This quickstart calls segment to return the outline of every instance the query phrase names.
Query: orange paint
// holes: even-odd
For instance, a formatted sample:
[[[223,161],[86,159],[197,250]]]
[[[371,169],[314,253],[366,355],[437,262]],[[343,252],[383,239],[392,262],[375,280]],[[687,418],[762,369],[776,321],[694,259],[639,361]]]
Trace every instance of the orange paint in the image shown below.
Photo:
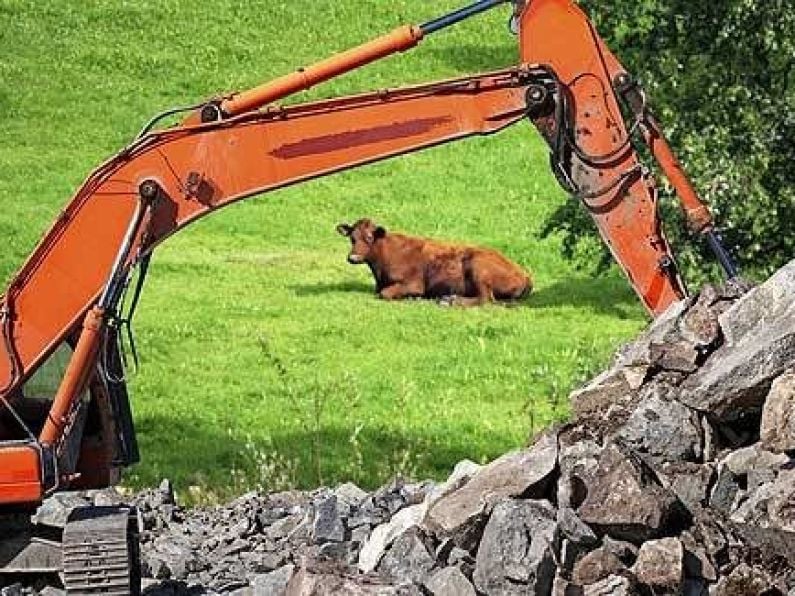
[[[388,34],[349,50],[248,91],[240,93],[222,101],[221,108],[225,114],[232,116],[253,110],[298,92],[362,66],[395,53],[405,51],[417,45],[422,38],[422,31],[417,27],[403,26]]]
[[[0,445],[0,505],[15,504],[34,504],[41,501],[43,494],[43,490],[41,474],[41,464],[38,451],[33,445],[8,444],[10,445]]]

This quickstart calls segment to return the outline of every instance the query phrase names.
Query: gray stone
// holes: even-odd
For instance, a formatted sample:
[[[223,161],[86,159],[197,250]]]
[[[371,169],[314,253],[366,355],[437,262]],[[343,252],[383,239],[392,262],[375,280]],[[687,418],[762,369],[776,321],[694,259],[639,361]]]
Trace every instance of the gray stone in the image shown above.
[[[340,513],[338,505],[338,500],[336,495],[331,495],[315,505],[315,514],[312,526],[312,535],[313,539],[316,544],[323,544],[327,542],[340,542],[344,540],[345,536],[345,528]]]
[[[463,573],[456,567],[448,567],[436,571],[427,578],[424,584],[425,588],[434,596],[476,596],[475,589]]]
[[[584,587],[583,592],[583,596],[630,596],[636,594],[633,583],[627,577],[614,575],[598,582]]]
[[[590,546],[595,544],[599,541],[596,536],[589,526],[582,521],[573,510],[567,507],[564,507],[558,510],[557,515],[558,526],[562,535],[577,546]]]
[[[193,546],[186,537],[177,535],[171,536],[166,536],[157,537],[153,544],[155,557],[163,561],[169,572],[168,577],[172,579],[182,580],[186,579],[189,573],[199,571],[207,567],[195,551]]]
[[[715,428],[709,421],[707,416],[702,416],[700,417],[703,442],[702,458],[705,463],[712,462],[718,457],[719,445],[719,441],[718,434]]]
[[[558,573],[553,582],[551,596],[582,596],[582,587],[575,584]]]
[[[753,524],[766,527],[769,526],[769,522],[768,505],[775,493],[775,486],[771,483],[756,488],[755,490],[749,492],[746,498],[737,506],[732,509],[731,514],[731,520],[740,523]]]
[[[563,537],[556,561],[558,569],[558,574],[562,571],[568,572],[572,571],[576,563],[586,550],[586,547],[574,544],[571,540]]]
[[[713,467],[708,464],[704,465],[686,462],[663,463],[655,470],[664,487],[672,491],[689,510],[703,506],[706,502],[715,473]]]
[[[744,295],[719,317],[719,322],[728,343],[733,344],[739,343],[747,338],[757,336],[760,329],[776,322],[790,313],[795,295],[795,259],[779,270],[765,282]]]
[[[287,587],[295,571],[294,565],[286,565],[275,570],[265,574],[256,574],[252,580],[251,583],[255,596],[284,596],[287,592]]]
[[[754,470],[777,470],[789,462],[789,458],[785,455],[775,453],[765,450],[759,443],[751,446],[733,451],[723,459],[721,463],[736,476],[740,476],[745,475]]]
[[[674,517],[680,514],[680,505],[676,496],[658,484],[654,480],[641,464],[625,456],[616,446],[611,444],[604,451],[600,457],[598,470],[595,480],[589,488],[587,498],[578,510],[579,517],[590,526],[595,526],[611,536],[616,538],[639,542],[656,537]]]
[[[413,527],[398,537],[380,561],[377,570],[383,575],[399,582],[411,582],[420,584],[435,564],[435,560],[425,542],[425,538],[417,527]]]
[[[631,566],[635,561],[638,555],[639,550],[637,546],[629,542],[615,539],[608,536],[604,536],[602,542],[602,548],[618,557],[627,567]]]
[[[588,553],[584,556],[574,565],[572,577],[573,581],[579,585],[592,585],[613,575],[626,571],[626,567],[616,554],[603,547],[602,547]]]
[[[701,354],[718,343],[721,339],[722,333],[719,322],[720,311],[715,306],[722,298],[716,288],[710,285],[705,285],[700,291],[695,302],[682,317],[678,327],[679,332],[683,339],[691,343],[696,349]]]
[[[709,500],[709,505],[713,508],[728,514],[733,508],[741,489],[740,489],[738,477],[725,465],[720,465],[717,471],[717,478],[710,493]]]
[[[691,533],[686,531],[680,535],[680,539],[684,548],[684,562],[685,576],[690,578],[703,579],[709,582],[714,583],[717,579],[717,572],[706,552],[697,542]]]
[[[429,507],[440,499],[456,491],[462,487],[484,467],[469,460],[462,460],[457,463],[452,472],[445,482],[435,487],[431,490],[426,498],[426,502]]]
[[[626,423],[617,433],[623,441],[639,451],[662,459],[669,462],[678,461],[695,461],[701,458],[702,446],[700,422],[696,413],[669,396],[667,390],[658,386],[652,386],[649,391],[645,391]]]
[[[409,586],[397,586],[385,580],[369,577],[364,581],[357,577],[349,575],[334,569],[311,569],[302,566],[291,578],[287,587],[286,596],[422,596],[418,588]]]
[[[103,489],[88,491],[87,496],[95,506],[118,506],[124,504],[124,498],[112,487]]]
[[[764,469],[762,470],[750,470],[747,476],[747,485],[746,490],[751,492],[762,486],[762,485],[769,484],[775,481],[777,476],[778,471],[771,469]]]
[[[285,564],[285,557],[283,552],[278,551],[274,552],[251,553],[252,558],[251,569],[257,573],[265,573],[273,571],[281,567]]]
[[[477,540],[483,517],[495,503],[507,497],[522,495],[532,491],[541,492],[557,465],[558,446],[556,433],[548,432],[541,436],[536,443],[529,449],[504,455],[483,468],[462,487],[433,503],[424,519],[424,525],[441,536],[453,538],[459,546],[470,549]]]
[[[768,514],[770,522],[770,526],[776,529],[791,533],[795,533],[795,469],[790,469],[780,473],[772,488],[772,495],[768,504]]]
[[[70,515],[75,509],[90,506],[92,503],[81,494],[67,491],[56,493],[43,502],[32,516],[31,519],[35,524],[57,528],[64,528]]]
[[[459,547],[455,547],[448,553],[447,560],[448,565],[452,565],[464,567],[470,567],[474,568],[474,559],[469,551],[464,550]]]
[[[349,506],[357,506],[368,497],[368,493],[367,493],[355,484],[349,482],[339,486],[334,490],[334,494],[337,498],[339,503],[343,503]]]
[[[304,513],[298,513],[281,518],[270,525],[265,532],[266,536],[273,540],[280,540],[286,538],[294,531],[295,531],[304,520]]]
[[[676,538],[664,538],[645,542],[641,547],[636,561],[631,570],[639,582],[653,588],[661,588],[676,591],[680,590],[684,577],[684,551],[682,543]]]
[[[516,501],[508,499],[496,505],[485,529],[477,552],[474,576],[475,587],[481,592],[496,595],[526,594],[530,593],[545,594],[550,591],[555,574],[555,564],[553,556],[553,549],[557,550],[559,541],[555,510],[547,501],[524,500]]]
[[[658,359],[662,356],[658,351],[655,355],[655,347],[670,345],[680,341],[682,337],[678,327],[683,316],[694,303],[693,297],[673,303],[665,312],[658,316],[646,330],[634,341],[621,348],[614,359],[614,367],[622,370],[630,386],[635,389],[639,388],[644,382],[653,366],[658,364]]]
[[[603,372],[584,386],[572,392],[569,397],[573,413],[577,419],[586,418],[592,416],[599,416],[611,406],[616,404],[625,405],[632,401],[634,394],[633,388],[627,380],[626,371],[622,368],[615,368]],[[645,377],[645,366],[641,377]]]
[[[557,501],[560,507],[569,507],[575,509],[580,506],[587,493],[586,487],[590,482],[598,466],[598,459],[602,449],[595,441],[587,439],[579,439],[570,444],[566,443],[570,440],[561,435],[560,440],[559,462],[560,474],[557,489]]]
[[[721,578],[712,592],[717,596],[754,595],[768,593],[768,590],[777,588],[776,583],[764,570],[752,567],[744,563],[742,563],[734,568],[730,574]]]
[[[763,446],[771,451],[780,452],[795,450],[795,370],[791,370],[775,379],[764,404],[761,423],[761,442]]]
[[[719,318],[725,337],[725,343],[703,367],[684,381],[679,399],[688,406],[710,414],[713,418],[723,421],[731,421],[749,413],[758,413],[761,409],[773,380],[787,370],[795,360],[795,261],[793,261],[760,286],[745,295]]]
[[[411,528],[419,525],[427,509],[422,505],[413,505],[399,511],[390,521],[375,528],[367,541],[362,548],[359,554],[358,566],[360,570],[366,573],[373,571],[377,566],[388,546],[399,536],[403,534]]]

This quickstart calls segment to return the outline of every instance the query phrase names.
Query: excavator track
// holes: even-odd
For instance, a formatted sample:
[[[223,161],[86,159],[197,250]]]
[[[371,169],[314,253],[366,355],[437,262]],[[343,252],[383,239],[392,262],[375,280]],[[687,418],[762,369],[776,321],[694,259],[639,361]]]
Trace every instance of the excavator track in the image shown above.
[[[68,595],[115,595],[124,596],[140,593],[140,570],[137,526],[128,507],[92,507],[75,511],[64,529],[63,540],[63,581]]]

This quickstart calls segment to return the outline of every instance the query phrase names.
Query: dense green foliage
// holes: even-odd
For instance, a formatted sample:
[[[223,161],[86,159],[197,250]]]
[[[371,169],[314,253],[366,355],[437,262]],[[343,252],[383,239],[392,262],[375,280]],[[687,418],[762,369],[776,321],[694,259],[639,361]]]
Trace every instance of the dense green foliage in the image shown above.
[[[539,239],[541,224],[565,198],[547,169],[546,148],[529,125],[519,125],[492,138],[477,138],[308,183],[227,208],[182,232],[157,250],[135,324],[143,367],[130,384],[143,458],[126,481],[139,486],[169,475],[181,490],[191,485],[223,495],[257,485],[274,488],[351,480],[373,487],[399,470],[417,477],[444,476],[458,459],[488,459],[524,442],[530,432],[567,415],[567,388],[604,363],[616,345],[637,332],[646,318],[626,282],[616,274],[595,280],[576,272],[560,255],[557,238]],[[8,280],[88,171],[128,142],[152,115],[170,106],[190,104],[222,91],[247,88],[407,23],[421,21],[460,5],[462,0],[302,0],[254,5],[238,2],[199,3],[186,0],[59,2],[0,0],[0,239],[0,281]],[[392,304],[376,300],[368,270],[345,263],[349,244],[333,231],[337,223],[368,215],[391,229],[493,246],[535,272],[536,292],[518,308],[446,309],[421,301]],[[506,33],[507,6],[427,40],[418,48],[322,86],[296,100],[437,79],[504,66],[516,61],[515,39]]]
[[[646,88],[651,104],[696,186],[710,203],[727,245],[749,275],[763,276],[795,256],[795,54],[795,12],[790,1],[778,0],[613,0],[609,2],[590,0],[582,2],[617,56]],[[548,229],[565,231],[564,248],[568,255],[586,252],[588,265],[597,261],[592,256],[603,249],[593,240],[593,227],[584,211],[572,201],[560,207],[549,222]],[[689,279],[698,279],[706,267],[704,246],[695,239],[688,240],[672,201],[666,201],[667,228]]]

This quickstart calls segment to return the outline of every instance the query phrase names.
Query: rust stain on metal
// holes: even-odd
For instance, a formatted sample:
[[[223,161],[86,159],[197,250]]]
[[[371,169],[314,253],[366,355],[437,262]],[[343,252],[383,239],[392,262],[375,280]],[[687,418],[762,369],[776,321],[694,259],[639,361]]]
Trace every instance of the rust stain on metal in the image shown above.
[[[446,116],[438,117],[417,119],[334,134],[327,135],[292,143],[285,144],[273,150],[269,155],[282,159],[286,159],[328,153],[338,150],[424,134],[437,127],[452,122],[453,118]]]

